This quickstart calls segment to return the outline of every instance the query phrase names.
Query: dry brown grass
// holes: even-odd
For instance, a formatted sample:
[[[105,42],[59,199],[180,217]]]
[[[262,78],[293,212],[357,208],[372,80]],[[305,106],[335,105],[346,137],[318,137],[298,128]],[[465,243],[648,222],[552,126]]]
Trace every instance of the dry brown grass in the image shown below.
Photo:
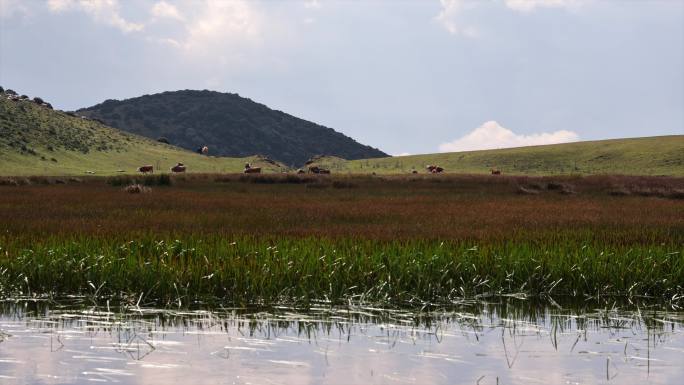
[[[67,237],[90,236],[130,239],[140,234],[177,235],[197,234],[232,235],[277,236],[376,239],[382,240],[415,239],[473,240],[497,243],[511,241],[541,242],[592,241],[610,244],[684,243],[684,204],[682,200],[665,198],[684,187],[683,178],[629,177],[545,178],[465,175],[457,176],[347,177],[275,175],[246,177],[239,175],[189,175],[174,179],[173,186],[156,187],[153,194],[121,194],[120,187],[111,186],[103,179],[89,178],[77,184],[1,186],[0,232],[22,238],[39,239],[50,236]],[[661,192],[655,195],[635,193],[647,190]],[[535,193],[519,195],[520,188]],[[615,197],[616,188],[627,192]]]

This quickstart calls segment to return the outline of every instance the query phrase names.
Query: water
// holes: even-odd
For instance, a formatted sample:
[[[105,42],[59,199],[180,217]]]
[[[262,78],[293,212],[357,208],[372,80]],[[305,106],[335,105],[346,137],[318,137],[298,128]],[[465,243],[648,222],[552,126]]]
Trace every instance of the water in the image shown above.
[[[360,307],[343,308],[315,307],[303,313],[284,306],[262,311],[241,309],[185,310],[97,307],[73,303],[5,302],[0,305],[0,384],[78,384],[85,383],[160,384],[555,384],[681,384],[684,377],[684,313],[640,309],[635,311],[593,310],[579,312],[560,308],[539,308],[523,303],[469,303],[428,313]]]

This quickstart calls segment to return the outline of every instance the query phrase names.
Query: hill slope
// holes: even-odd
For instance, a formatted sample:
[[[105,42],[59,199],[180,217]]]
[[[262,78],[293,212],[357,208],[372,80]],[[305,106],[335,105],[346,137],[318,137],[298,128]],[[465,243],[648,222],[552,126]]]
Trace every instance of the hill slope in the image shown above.
[[[27,100],[12,101],[7,99],[5,94],[0,93],[0,175],[83,175],[89,171],[99,175],[110,175],[122,172],[134,174],[139,166],[149,164],[166,172],[178,161],[186,164],[189,172],[241,172],[246,161],[273,171],[279,170],[278,166],[253,157],[245,158],[217,158],[204,156],[142,137],[117,130],[95,121],[72,116],[60,111],[56,111]]]
[[[348,159],[374,158],[388,156],[382,151],[363,145],[332,129],[277,111],[238,95],[208,91],[197,91],[185,90],[143,96],[122,101],[110,100],[78,111],[79,114],[98,119],[113,127],[154,139],[165,136],[172,144],[191,150],[207,145],[211,154],[223,156],[244,156],[262,154],[290,165],[300,165],[312,156],[319,154],[333,155]]]
[[[318,160],[314,164],[331,169],[335,172],[391,174],[389,173],[410,173],[413,169],[424,174],[426,165],[433,164],[444,167],[446,172],[479,174],[488,173],[493,167],[507,174],[534,175],[579,174],[585,175],[594,174],[661,175],[684,176],[684,135],[667,136],[593,141],[492,150],[431,154],[375,159],[348,161],[337,158],[325,157]]]

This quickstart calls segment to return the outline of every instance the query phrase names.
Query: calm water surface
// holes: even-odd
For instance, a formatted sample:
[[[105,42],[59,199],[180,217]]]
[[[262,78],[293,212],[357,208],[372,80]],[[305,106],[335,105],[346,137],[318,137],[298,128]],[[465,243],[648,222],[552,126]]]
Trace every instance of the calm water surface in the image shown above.
[[[511,303],[485,304],[466,304],[450,309],[421,313],[365,307],[331,308],[323,306],[300,312],[288,307],[279,307],[260,312],[225,308],[192,311],[53,304],[38,302],[2,302],[0,308],[0,384],[65,384],[98,383],[139,384],[549,384],[682,384],[684,380],[684,313],[643,309],[635,311],[595,310],[576,312],[558,307],[538,308]]]

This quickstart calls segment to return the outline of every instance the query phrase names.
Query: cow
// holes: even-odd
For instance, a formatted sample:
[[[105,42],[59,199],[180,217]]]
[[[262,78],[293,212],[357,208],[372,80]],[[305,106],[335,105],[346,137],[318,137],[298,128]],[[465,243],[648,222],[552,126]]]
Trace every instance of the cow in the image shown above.
[[[172,167],[171,166],[171,171],[175,173],[185,172],[186,171],[186,167],[183,163],[179,162],[178,163],[178,164]]]
[[[203,146],[201,149],[201,154],[206,155],[207,155],[209,150],[207,146]]]
[[[435,165],[430,165],[426,166],[426,168],[429,173],[434,173],[432,174],[444,172],[443,171],[445,170],[443,168]]]
[[[247,173],[245,174],[252,173],[261,173],[261,167],[253,167],[248,163],[246,163],[245,166],[243,173]]]
[[[138,171],[144,174],[148,173],[153,173],[153,166],[151,165],[145,165],[138,168]]]
[[[491,175],[501,175],[501,171],[496,169],[491,169]]]
[[[314,166],[310,166],[308,169],[309,173],[322,174],[330,174],[330,170],[321,168],[322,167]]]

